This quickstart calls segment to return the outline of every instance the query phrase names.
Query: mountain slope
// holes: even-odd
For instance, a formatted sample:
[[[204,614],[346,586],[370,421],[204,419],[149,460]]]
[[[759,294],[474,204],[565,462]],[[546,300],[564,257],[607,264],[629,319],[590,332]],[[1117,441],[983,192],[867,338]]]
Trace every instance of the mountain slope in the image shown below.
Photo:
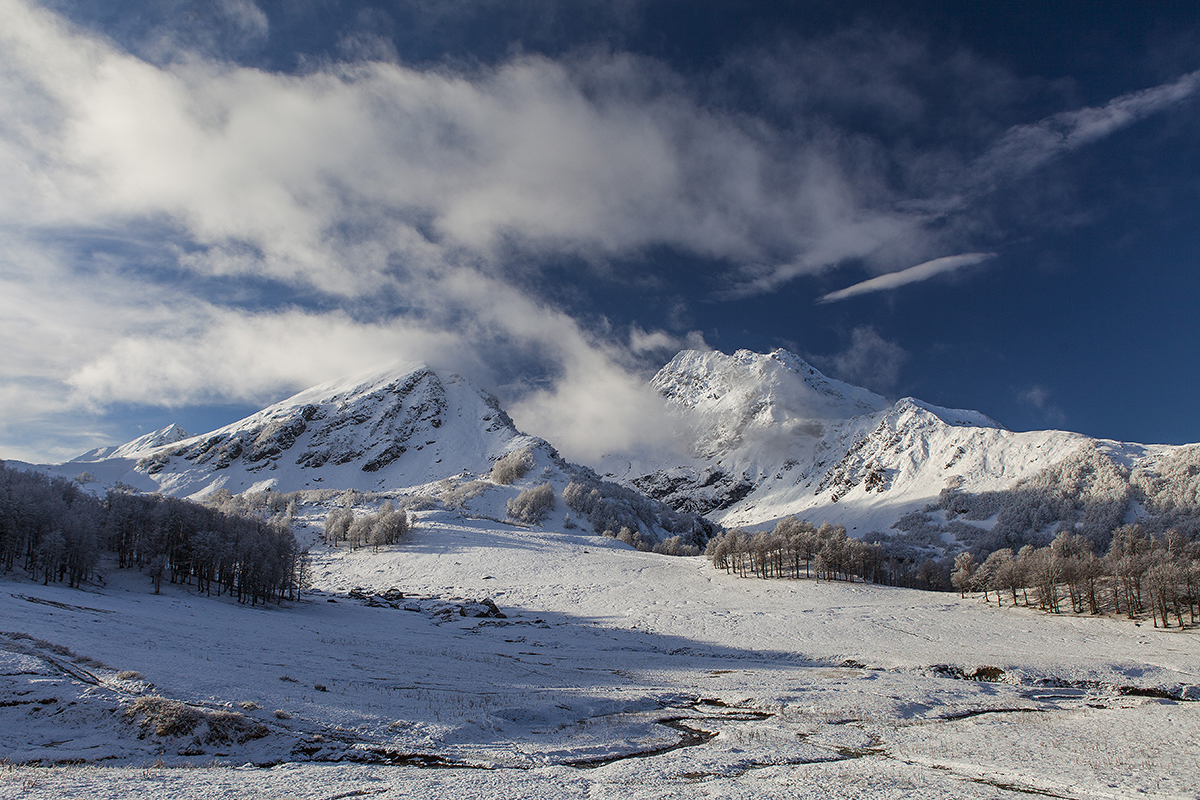
[[[190,438],[190,434],[176,424],[172,424],[164,428],[144,435],[122,445],[96,448],[72,459],[73,462],[91,462],[109,459],[134,458],[149,451]]]
[[[206,434],[165,442],[161,431],[113,449],[86,455],[69,462],[74,467],[97,466],[105,476],[124,465],[127,469],[120,479],[127,484],[179,496],[192,496],[223,488],[234,493],[271,488],[282,491],[324,487],[365,490],[421,485],[463,472],[486,472],[494,460],[515,447],[542,443],[519,432],[494,398],[455,374],[443,379],[425,365],[402,364],[312,387],[248,417]]]
[[[411,505],[442,505],[470,516],[622,534],[624,540],[649,546],[675,535],[683,535],[682,545],[703,545],[712,525],[677,512],[626,487],[601,481],[592,470],[566,462],[547,441],[520,432],[495,398],[458,375],[441,376],[425,365],[397,364],[383,370],[352,376],[310,388],[234,423],[205,434],[184,438],[176,425],[117,447],[99,449],[61,465],[36,467],[42,471],[91,482],[99,490],[121,483],[139,490],[200,499],[217,492],[317,492],[308,502],[339,503],[331,495],[348,491],[393,495]],[[495,469],[501,458],[508,468]]]
[[[948,544],[955,538],[945,527],[955,516],[938,507],[948,486],[961,497],[1012,491],[1073,458],[1078,472],[1096,469],[1087,452],[1127,475],[1148,470],[1175,448],[1103,441],[1064,431],[1012,432],[977,411],[942,408],[908,397],[891,404],[879,395],[829,378],[793,353],[777,350],[768,354],[683,351],[661,370],[651,382],[674,413],[687,440],[687,456],[648,453],[607,457],[603,471],[677,508],[700,513],[727,526],[767,527],[786,515],[843,524],[856,535],[890,531],[897,522],[916,512],[934,514],[923,521],[925,533]],[[987,530],[997,522],[977,515],[972,527]],[[1072,515],[1064,511],[1053,522],[1062,522]]]
[[[768,354],[683,351],[652,379],[675,419],[682,447],[609,455],[598,466],[610,483],[588,469],[565,462],[546,441],[521,433],[493,397],[457,375],[442,377],[424,365],[400,365],[314,387],[214,432],[190,438],[175,426],[41,470],[96,482],[97,489],[120,483],[177,496],[203,497],[217,491],[310,490],[402,493],[411,503],[422,497],[473,516],[511,520],[510,506],[522,492],[549,485],[545,525],[608,531],[647,545],[681,533],[686,544],[702,545],[713,524],[766,528],[785,516],[845,525],[855,537],[899,536],[916,547],[942,552],[1047,543],[1060,529],[1086,532],[1102,550],[1114,528],[1125,522],[1200,531],[1200,448],[1142,445],[1101,440],[1063,431],[1010,432],[980,412],[942,408],[908,397],[892,403],[876,393],[829,378],[796,355],[780,350]],[[515,479],[496,479],[491,467],[507,455],[523,464]],[[689,515],[704,515],[709,523],[695,523]]]

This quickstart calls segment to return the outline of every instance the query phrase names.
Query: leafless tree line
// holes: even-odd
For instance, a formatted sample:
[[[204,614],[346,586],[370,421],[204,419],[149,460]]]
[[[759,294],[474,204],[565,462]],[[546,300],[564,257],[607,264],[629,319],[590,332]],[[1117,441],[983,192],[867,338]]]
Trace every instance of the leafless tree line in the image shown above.
[[[1162,536],[1134,523],[1114,530],[1107,553],[1096,554],[1091,535],[1063,531],[1047,546],[1024,545],[1015,554],[1010,547],[993,551],[980,563],[970,551],[958,553],[948,583],[961,592],[978,591],[1002,605],[1007,597],[1013,605],[1035,606],[1052,613],[1119,613],[1133,619],[1149,614],[1156,627],[1196,625],[1200,612],[1200,543],[1173,529]],[[912,555],[896,550],[903,544],[892,541],[868,543],[849,537],[843,526],[824,523],[819,526],[789,517],[779,522],[773,531],[747,532],[737,527],[710,538],[705,554],[715,567],[745,577],[865,581],[929,589],[947,589],[944,563],[927,558],[918,565]]]
[[[324,528],[324,536],[326,544],[335,546],[344,541],[353,549],[367,545],[377,551],[379,547],[397,543],[411,529],[407,511],[403,509],[396,509],[390,500],[386,500],[376,512],[356,516],[352,508],[347,507],[330,511],[326,518]]]
[[[1072,612],[1098,614],[1110,612],[1127,615],[1131,620],[1149,612],[1155,627],[1170,627],[1172,614],[1178,627],[1196,624],[1200,610],[1200,543],[1173,529],[1160,536],[1135,523],[1114,530],[1107,553],[1096,554],[1091,537],[1062,531],[1048,547],[1023,546],[1015,555],[1009,547],[993,551],[980,564],[969,551],[958,554],[951,579],[956,590],[983,592],[986,600],[993,592],[998,605],[1008,596],[1013,604],[1035,605],[1050,613],[1063,613],[1067,603]]]
[[[303,582],[307,554],[299,548],[284,513],[271,519],[168,497],[140,494],[123,487],[112,488],[103,499],[82,490],[77,482],[0,466],[0,571],[22,570],[45,584],[62,581],[75,588],[93,577],[102,552],[114,554],[118,567],[140,569],[152,580],[157,593],[164,581],[195,586],[199,592],[231,595],[250,604],[297,597]]]
[[[752,575],[763,578],[809,578],[851,581],[855,579],[884,582],[889,567],[883,549],[878,543],[870,544],[849,537],[844,526],[825,523],[819,526],[793,518],[786,518],[778,523],[774,530],[751,533],[735,527],[710,539],[704,553],[715,567],[744,576]]]

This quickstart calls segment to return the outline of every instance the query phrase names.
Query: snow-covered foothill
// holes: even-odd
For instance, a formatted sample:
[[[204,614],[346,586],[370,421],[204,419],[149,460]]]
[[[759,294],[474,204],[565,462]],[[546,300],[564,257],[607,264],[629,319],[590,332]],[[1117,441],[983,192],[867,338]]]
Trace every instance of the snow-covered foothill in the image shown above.
[[[190,438],[189,434],[177,424],[171,424],[164,428],[141,436],[119,446],[101,447],[86,452],[70,460],[74,462],[93,462],[114,459],[136,458],[149,451]]]
[[[785,516],[844,525],[854,537],[896,536],[896,524],[910,515],[936,508],[947,486],[965,495],[1012,493],[1067,463],[1106,459],[1129,475],[1159,472],[1187,448],[1102,441],[1067,431],[1012,432],[979,411],[944,408],[909,397],[891,403],[881,396],[827,377],[796,355],[780,349],[763,355],[743,350],[730,355],[712,351],[684,351],[661,369],[652,382],[671,410],[686,443],[685,451],[616,453],[604,459],[599,470],[675,507],[702,514],[728,527],[769,528]],[[946,529],[943,538],[948,548],[967,546]],[[996,520],[971,519],[969,525],[985,532]],[[1130,502],[1130,521],[1144,515]],[[947,522],[935,514],[928,521],[934,525]],[[1029,532],[1040,545],[1044,531]],[[1054,524],[1073,524],[1073,520],[1055,520]]]

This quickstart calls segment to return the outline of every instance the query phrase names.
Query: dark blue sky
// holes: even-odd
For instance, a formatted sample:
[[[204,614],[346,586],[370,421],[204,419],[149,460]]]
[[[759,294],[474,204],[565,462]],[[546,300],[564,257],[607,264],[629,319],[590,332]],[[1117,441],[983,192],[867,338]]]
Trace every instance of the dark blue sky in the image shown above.
[[[203,431],[314,382],[392,359],[422,360],[461,372],[501,395],[521,424],[583,459],[638,437],[645,400],[636,385],[682,346],[794,350],[830,374],[888,394],[983,411],[1013,429],[1060,427],[1110,439],[1170,443],[1199,442],[1196,296],[1200,277],[1200,8],[1194,3],[1059,3],[501,2],[497,0],[136,2],[4,0],[0,177],[10,189],[0,209],[6,355],[0,357],[7,420],[0,432],[0,456],[52,460],[175,422]]]

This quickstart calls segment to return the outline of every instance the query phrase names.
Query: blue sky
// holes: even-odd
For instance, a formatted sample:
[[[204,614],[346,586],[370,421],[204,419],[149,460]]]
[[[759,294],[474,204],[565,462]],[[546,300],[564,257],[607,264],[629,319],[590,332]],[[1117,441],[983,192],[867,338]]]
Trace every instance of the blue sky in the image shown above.
[[[0,457],[50,462],[175,422],[200,433],[312,384],[397,359],[463,373],[500,396],[519,423],[582,461],[661,431],[643,381],[681,347],[792,349],[830,374],[889,395],[981,410],[1014,429],[1058,427],[1112,439],[1175,443],[1199,441],[1196,294],[1200,247],[1200,8],[1194,3],[1051,3],[506,2],[483,0],[136,2],[0,0],[0,408]]]

